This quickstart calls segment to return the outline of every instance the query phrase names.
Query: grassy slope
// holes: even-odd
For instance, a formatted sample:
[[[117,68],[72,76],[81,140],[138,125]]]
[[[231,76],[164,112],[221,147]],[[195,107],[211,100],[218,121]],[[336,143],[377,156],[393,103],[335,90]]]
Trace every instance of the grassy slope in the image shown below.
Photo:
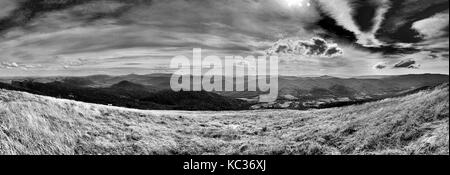
[[[96,105],[38,96],[19,92],[0,90],[0,154],[445,154],[449,155],[449,91],[448,85],[432,91],[425,91],[405,97],[380,101],[357,106],[322,110],[300,111],[277,110],[273,111],[206,112],[160,111],[143,111]]]

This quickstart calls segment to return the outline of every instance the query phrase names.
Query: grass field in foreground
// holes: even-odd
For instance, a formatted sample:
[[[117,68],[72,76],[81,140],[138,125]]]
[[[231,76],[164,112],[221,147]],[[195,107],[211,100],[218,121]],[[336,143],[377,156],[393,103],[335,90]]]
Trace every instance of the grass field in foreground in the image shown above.
[[[449,154],[449,89],[447,84],[433,90],[425,91],[404,97],[391,99],[355,106],[318,110],[302,111],[282,110],[208,112],[168,111],[143,111],[83,103],[28,94],[20,92],[0,90],[0,154],[147,154],[275,154],[315,155],[326,154]]]

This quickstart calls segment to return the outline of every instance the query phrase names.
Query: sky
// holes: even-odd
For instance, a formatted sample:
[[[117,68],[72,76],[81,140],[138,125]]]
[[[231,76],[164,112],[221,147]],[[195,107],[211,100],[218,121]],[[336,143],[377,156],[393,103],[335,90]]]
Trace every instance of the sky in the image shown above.
[[[220,57],[231,56],[258,56],[265,55],[280,56],[279,74],[299,76],[318,75],[352,76],[436,73],[449,74],[449,0],[201,0],[0,0],[0,76],[80,76],[96,74],[122,75],[127,74],[171,73],[176,70],[169,68],[170,60],[177,55],[192,57],[193,48],[202,48],[202,56],[215,55]]]

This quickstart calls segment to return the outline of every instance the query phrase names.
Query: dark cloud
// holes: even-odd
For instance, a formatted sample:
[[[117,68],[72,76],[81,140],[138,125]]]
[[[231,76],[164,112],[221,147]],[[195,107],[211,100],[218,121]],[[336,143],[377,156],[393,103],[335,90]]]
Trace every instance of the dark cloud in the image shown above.
[[[398,42],[407,43],[416,43],[424,40],[421,36],[419,32],[412,28],[414,22],[431,17],[437,13],[448,10],[449,4],[449,0],[435,0],[431,1],[427,0],[417,0],[413,1],[407,0],[396,0],[391,2],[391,8],[385,16],[386,19],[383,21],[382,26],[376,36],[382,40],[389,43],[394,43]]]
[[[336,45],[338,44],[328,42],[324,39],[315,37],[310,40],[304,41],[306,40],[295,40],[289,39],[281,40],[275,43],[274,46],[266,51],[269,54],[286,54],[302,56],[308,56],[331,57],[335,57],[339,56],[343,54],[343,50]]]
[[[363,50],[366,50],[373,53],[381,53],[384,55],[396,55],[407,54],[411,54],[416,53],[421,51],[421,49],[414,47],[402,47],[394,45],[385,45],[374,47],[366,47],[359,45],[355,45],[359,48]]]
[[[414,54],[426,50],[433,50],[440,49],[435,45],[430,47],[428,39],[433,36],[448,37],[448,27],[441,27],[447,23],[442,21],[438,30],[436,26],[427,28],[428,24],[438,20],[445,20],[442,15],[446,13],[448,17],[448,0],[437,0],[432,2],[427,0],[397,0],[393,1],[385,0],[369,0],[365,1],[343,0],[336,0],[334,5],[322,5],[318,7],[321,12],[322,19],[316,23],[320,30],[325,31],[319,35],[325,38],[332,39],[341,43],[351,44],[361,50],[373,53],[380,53],[385,56],[396,55],[405,55]],[[448,43],[440,46],[442,51],[448,50]],[[329,2],[319,0],[321,4]],[[420,23],[416,23],[421,20],[426,20]],[[351,14],[351,20],[347,14]],[[440,13],[441,16],[435,16]],[[438,32],[433,32],[442,29]]]
[[[328,49],[325,54],[326,55],[330,56],[333,55],[342,54],[342,49],[338,48],[334,46],[333,46],[329,48]]]
[[[106,1],[94,0],[24,0],[19,3],[17,8],[4,18],[0,18],[0,33],[5,31],[11,28],[18,27],[24,27],[31,22],[42,15],[47,13],[60,11],[72,8],[77,6],[84,5],[81,9],[77,10],[71,11],[71,15],[79,18],[87,22],[92,21],[99,19],[110,18],[116,18],[120,16],[129,10],[134,6],[138,4],[149,5],[154,1],[152,0],[110,0]],[[123,7],[109,10],[110,11],[101,10],[109,7],[113,3],[122,3],[125,5]]]
[[[421,66],[413,59],[404,59],[392,65],[389,65],[385,62],[381,62],[376,64],[373,68],[378,70],[382,70],[387,68],[389,67],[393,69],[402,69],[400,68],[407,69],[417,69]]]
[[[81,4],[88,3],[93,0],[34,0],[25,0],[18,4],[18,8],[12,12],[9,16],[0,20],[0,32],[4,31],[11,28],[25,25],[34,19],[41,14],[54,11],[66,9]]]
[[[317,56],[326,54],[327,48],[328,50],[328,45],[326,41],[322,39],[317,38],[313,38],[311,41],[307,42],[303,41],[299,41],[298,43],[298,47],[299,45],[301,49],[302,48],[306,50],[306,54],[309,55],[313,55]]]
[[[387,68],[387,67],[386,63],[379,63],[375,65],[374,68],[379,70]]]
[[[323,12],[321,13],[322,19],[318,21],[316,25],[321,29],[326,31],[326,33],[322,33],[321,36],[323,37],[336,39],[341,40],[348,43],[353,43],[357,41],[356,35],[352,32],[337,24],[336,20]]]
[[[405,59],[407,60],[403,60],[397,63],[392,67],[395,68],[401,68],[416,69],[420,67],[420,65],[417,65],[415,60],[411,59]]]
[[[323,9],[319,8],[322,12],[321,13],[322,19],[317,22],[316,24],[320,29],[326,32],[318,34],[322,37],[335,40],[341,43],[351,44],[357,48],[363,50],[373,53],[380,53],[384,55],[412,54],[422,50],[413,46],[409,47],[402,47],[395,45],[398,42],[386,43],[381,45],[376,43],[372,40],[367,40],[366,42],[367,46],[360,43],[358,43],[358,38],[356,33],[347,29],[343,26],[337,23],[336,19],[327,14]],[[366,32],[370,33],[371,30],[376,31],[374,28],[375,24],[376,11],[383,7],[380,3],[375,3],[376,1],[369,0],[367,1],[354,1],[353,3],[355,7],[355,13],[353,14],[354,20],[362,32]],[[364,12],[368,10],[368,8],[370,12]],[[417,31],[414,35],[418,35]],[[381,19],[379,19],[381,24]]]

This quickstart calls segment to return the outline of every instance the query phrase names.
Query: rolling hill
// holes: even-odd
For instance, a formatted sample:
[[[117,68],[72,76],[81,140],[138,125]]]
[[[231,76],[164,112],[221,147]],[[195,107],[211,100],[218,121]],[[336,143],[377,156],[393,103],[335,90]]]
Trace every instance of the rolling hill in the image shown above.
[[[108,87],[89,87],[81,85],[71,84],[71,83],[80,81],[71,79],[71,81],[57,81],[44,83],[26,80],[27,81],[14,81],[10,84],[0,83],[0,88],[25,92],[59,98],[75,100],[84,102],[115,106],[139,109],[147,110],[151,109],[168,110],[237,110],[248,109],[250,105],[243,101],[222,96],[212,93],[203,91],[199,92],[176,92],[169,90],[159,90],[148,85],[143,85],[124,80],[112,85]]]
[[[445,84],[435,88],[421,91],[411,95],[347,107],[305,111],[287,110],[237,111],[218,112],[172,111],[146,111],[99,105],[41,96],[27,93],[0,89],[0,154],[17,154],[21,155],[38,154],[58,155],[63,154],[145,154],[162,154],[166,155],[179,154],[284,154],[307,155],[336,154],[438,154],[449,155],[449,85]]]

